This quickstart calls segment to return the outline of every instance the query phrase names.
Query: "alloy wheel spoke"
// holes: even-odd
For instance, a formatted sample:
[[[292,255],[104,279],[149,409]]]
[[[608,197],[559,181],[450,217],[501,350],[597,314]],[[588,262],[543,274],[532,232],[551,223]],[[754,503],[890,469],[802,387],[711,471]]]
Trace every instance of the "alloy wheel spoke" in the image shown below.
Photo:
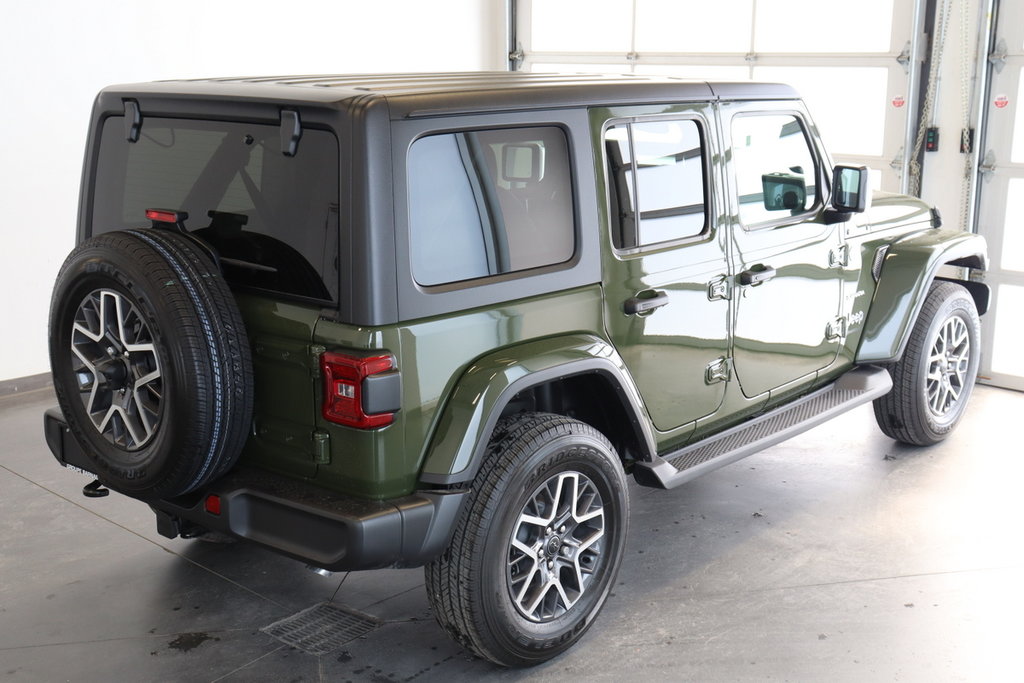
[[[555,474],[539,486],[526,502],[513,528],[508,547],[507,576],[509,594],[518,611],[531,621],[543,623],[559,617],[573,607],[584,594],[599,565],[602,546],[600,542],[605,533],[605,519],[602,499],[594,483],[580,472],[568,471]]]
[[[71,351],[75,360],[72,368],[78,378],[83,406],[98,432],[111,444],[130,451],[138,450],[152,439],[158,427],[163,403],[163,381],[159,358],[151,331],[135,304],[120,292],[105,289],[93,291],[84,298],[76,313],[71,332]]]
[[[964,321],[958,317],[950,317],[941,327],[929,353],[925,385],[928,407],[935,416],[942,417],[948,414],[959,402],[964,392],[967,382],[967,374],[970,366],[971,350],[969,331]]]

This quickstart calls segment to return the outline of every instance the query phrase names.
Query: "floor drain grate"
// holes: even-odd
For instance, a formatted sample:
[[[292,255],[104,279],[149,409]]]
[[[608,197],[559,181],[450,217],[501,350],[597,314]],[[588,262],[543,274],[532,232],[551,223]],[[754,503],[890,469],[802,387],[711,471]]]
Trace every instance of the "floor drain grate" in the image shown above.
[[[264,627],[260,630],[286,644],[312,655],[327,655],[343,645],[378,628],[382,623],[373,617],[353,611],[332,603],[322,603]]]

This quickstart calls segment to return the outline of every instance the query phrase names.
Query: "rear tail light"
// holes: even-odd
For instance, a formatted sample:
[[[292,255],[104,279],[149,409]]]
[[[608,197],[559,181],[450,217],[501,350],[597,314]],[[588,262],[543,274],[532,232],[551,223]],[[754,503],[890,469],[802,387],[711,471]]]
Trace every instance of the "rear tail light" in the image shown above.
[[[390,355],[361,358],[335,352],[324,352],[321,357],[321,368],[324,380],[325,392],[322,410],[324,419],[338,424],[363,429],[373,429],[391,424],[394,420],[394,412],[398,407],[386,412],[367,412],[367,405],[377,403],[368,400],[366,379],[385,374],[394,374],[394,359]]]

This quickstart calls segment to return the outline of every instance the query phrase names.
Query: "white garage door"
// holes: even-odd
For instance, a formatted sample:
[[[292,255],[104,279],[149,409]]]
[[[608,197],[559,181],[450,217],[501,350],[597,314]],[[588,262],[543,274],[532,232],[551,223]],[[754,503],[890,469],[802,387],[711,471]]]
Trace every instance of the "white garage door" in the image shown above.
[[[988,240],[992,264],[985,276],[994,294],[992,310],[983,318],[986,349],[982,360],[981,375],[992,383],[1024,391],[1024,256],[1024,108],[1020,101],[1024,91],[1024,2],[1000,3],[996,37],[996,53],[1005,53],[1005,57],[995,59],[986,111],[987,115],[982,180],[980,184],[980,208],[977,228]]]
[[[903,187],[906,129],[911,100],[906,65],[909,59],[915,3],[890,0],[824,3],[819,0],[717,0],[710,2],[683,0],[521,0],[517,2],[517,38],[523,57],[522,70],[665,74],[714,80],[753,80],[787,82],[797,87],[807,101],[826,144],[838,162],[868,165],[879,172],[882,188],[897,191]]]

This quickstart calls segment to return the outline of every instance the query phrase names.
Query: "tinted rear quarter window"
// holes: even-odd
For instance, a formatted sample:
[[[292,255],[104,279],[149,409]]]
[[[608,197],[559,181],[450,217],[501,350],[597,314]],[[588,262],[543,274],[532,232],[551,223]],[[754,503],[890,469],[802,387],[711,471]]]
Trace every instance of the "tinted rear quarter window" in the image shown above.
[[[572,188],[568,149],[564,131],[553,126],[456,132],[422,137],[413,143],[408,158],[411,247],[414,279],[421,285],[429,286],[475,279],[521,271],[568,261],[574,255],[575,241]]]
[[[122,117],[110,117],[103,123],[92,218],[92,234],[149,226],[144,210],[158,208],[187,211],[187,229],[213,246],[220,255],[225,276],[231,285],[326,301],[338,299],[338,143],[331,132],[305,129],[295,157],[282,154],[278,126],[178,119],[146,118],[137,143],[126,141]]]

